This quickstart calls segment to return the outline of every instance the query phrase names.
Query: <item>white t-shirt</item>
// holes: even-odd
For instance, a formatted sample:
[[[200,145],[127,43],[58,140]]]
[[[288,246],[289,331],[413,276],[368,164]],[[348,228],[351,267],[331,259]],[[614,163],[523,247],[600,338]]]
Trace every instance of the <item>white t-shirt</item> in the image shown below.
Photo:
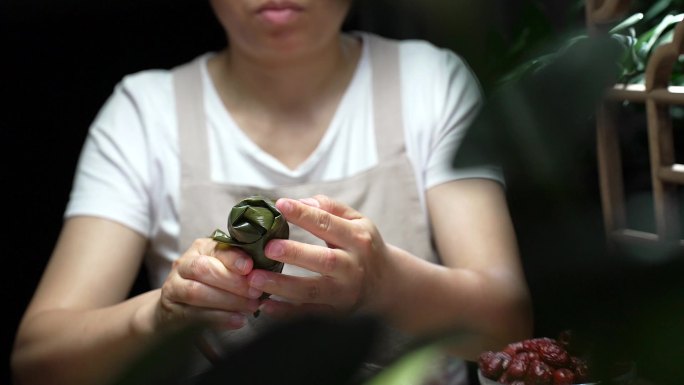
[[[123,224],[151,239],[155,252],[171,260],[179,257],[175,241],[179,234],[179,214],[180,174],[178,135],[171,71],[166,70],[146,70],[124,77],[101,110],[90,128],[76,171],[73,188],[64,217],[83,215],[103,217]],[[368,44],[364,44],[359,64],[331,122],[318,146],[306,161],[293,171],[263,151],[242,132],[222,103],[206,70],[206,61],[213,53],[204,54],[195,59],[203,62],[204,102],[210,142],[211,178],[219,183],[268,187],[332,180],[348,177],[373,167],[378,162],[373,125],[371,74]],[[405,40],[400,44],[400,62],[404,131],[407,154],[412,164],[422,200],[426,190],[438,184],[462,178],[477,177],[490,178],[503,182],[500,168],[493,166],[456,170],[451,167],[452,158],[468,126],[476,115],[481,104],[481,89],[469,67],[453,52],[420,40]],[[362,39],[367,34],[358,32]]]

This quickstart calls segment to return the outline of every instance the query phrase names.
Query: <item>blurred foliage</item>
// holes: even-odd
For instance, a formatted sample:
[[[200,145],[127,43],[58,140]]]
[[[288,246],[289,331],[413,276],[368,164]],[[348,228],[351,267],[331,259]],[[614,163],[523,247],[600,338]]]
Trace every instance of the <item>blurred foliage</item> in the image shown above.
[[[508,81],[516,79],[533,70],[538,69],[552,60],[557,55],[545,52],[551,50],[557,51],[558,41],[565,40],[567,35],[578,28],[583,28],[583,23],[579,22],[579,10],[577,6],[571,6],[565,11],[567,21],[553,21],[550,17],[543,1],[538,0],[524,0],[519,7],[518,15],[506,25],[490,25],[487,35],[487,56],[489,65],[485,71],[491,79],[492,87],[498,86]]]
[[[425,0],[418,6],[411,0],[356,0],[347,27],[351,29],[358,28],[397,38],[424,38],[438,45],[452,49],[463,56],[476,73],[487,93],[508,82],[540,69],[557,59],[571,46],[589,37],[585,22],[584,1],[534,0],[522,0],[514,2],[499,0],[486,0],[475,2],[436,0]],[[648,1],[632,1],[632,12],[616,22],[609,35],[622,44],[625,51],[619,63],[622,68],[619,82],[642,83],[646,61],[657,47],[672,40],[674,24],[683,18],[684,0],[666,0]],[[684,68],[681,62],[676,67],[673,76],[673,84],[684,84]]]
[[[621,61],[623,69],[620,82],[633,84],[644,82],[644,72],[649,58],[658,47],[672,41],[676,24],[684,19],[684,1],[678,0],[659,0],[647,7],[641,8],[645,11],[632,14],[610,30],[611,34],[617,39],[621,40],[627,49]],[[674,66],[671,81],[672,85],[684,85],[684,60],[680,57]]]
[[[684,256],[681,248],[668,245],[623,245],[615,249],[608,248],[604,236],[597,175],[595,109],[606,87],[619,82],[642,83],[646,62],[656,48],[671,41],[675,22],[681,19],[681,1],[654,1],[635,4],[636,10],[614,24],[606,34],[590,35],[586,29],[576,24],[531,39],[536,27],[523,27],[511,36],[526,40],[521,51],[515,45],[498,55],[510,59],[503,64],[483,109],[467,134],[454,159],[454,167],[466,167],[484,163],[495,163],[503,166],[510,208],[535,309],[535,336],[550,336],[565,328],[576,330],[593,342],[596,368],[607,367],[616,359],[636,362],[638,375],[661,385],[682,383],[677,374],[684,351],[681,322],[684,318],[684,287],[678,278],[684,270]],[[679,84],[682,68],[679,62],[673,73],[672,84]]]
[[[369,380],[363,385],[388,385],[411,384],[419,385],[424,383],[431,374],[431,370],[434,366],[434,362],[438,360],[441,352],[436,346],[431,345],[427,345],[409,352],[392,365],[385,369]]]
[[[380,324],[376,319],[364,316],[337,318],[310,315],[291,319],[270,325],[252,338],[225,347],[225,354],[210,364],[199,355],[196,345],[202,335],[202,325],[193,325],[169,334],[132,364],[112,385],[168,384],[173,385],[320,385],[346,385],[359,384],[371,375],[360,370],[363,363],[372,352],[380,331]]]
[[[644,82],[644,74],[649,58],[658,47],[672,41],[676,23],[684,19],[684,0],[659,0],[654,2],[648,1],[636,1],[632,8],[639,11],[630,14],[617,22],[607,33],[623,45],[624,52],[619,61],[621,72],[618,82],[635,84]],[[499,85],[536,71],[556,60],[570,47],[589,36],[585,28],[565,30],[559,35],[544,34],[543,21],[538,19],[544,17],[540,3],[532,2],[528,5],[532,8],[527,13],[534,21],[528,21],[515,33],[515,40],[519,42],[508,49],[503,56],[510,59],[503,64],[511,66],[509,71],[504,71],[498,81]],[[684,85],[684,58],[680,57],[674,67],[671,81],[671,85]],[[543,48],[539,54],[529,57],[530,52],[535,53],[541,43],[547,43],[550,38],[553,42],[549,47]],[[583,0],[573,6],[569,13],[573,14],[582,9]]]
[[[573,40],[572,44],[564,44],[553,54],[553,58],[534,68],[529,67],[506,78],[488,98],[482,111],[470,128],[455,160],[455,166],[460,167],[489,163],[505,165],[507,179],[516,180],[524,175],[528,188],[570,198],[577,197],[577,193],[586,189],[584,175],[575,175],[580,169],[578,162],[579,149],[591,148],[594,130],[592,123],[596,105],[606,88],[617,80],[620,72],[618,61],[623,52],[621,44],[614,39],[604,36],[598,36]]]

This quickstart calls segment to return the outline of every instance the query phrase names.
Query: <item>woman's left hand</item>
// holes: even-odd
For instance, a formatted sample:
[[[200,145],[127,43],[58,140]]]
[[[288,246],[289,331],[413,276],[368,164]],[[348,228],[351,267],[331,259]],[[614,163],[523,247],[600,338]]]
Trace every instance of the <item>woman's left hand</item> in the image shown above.
[[[373,222],[354,209],[321,194],[311,198],[297,200],[282,198],[276,202],[276,206],[282,213],[287,221],[300,227],[326,242],[327,246],[312,245],[290,240],[275,239],[269,242],[265,249],[265,255],[269,258],[316,272],[321,276],[301,277],[275,273],[263,270],[254,270],[249,275],[249,283],[252,287],[282,298],[287,301],[265,300],[260,309],[267,314],[277,316],[313,311],[345,314],[357,310],[378,311],[378,299],[381,295],[383,279],[391,247],[386,245]]]

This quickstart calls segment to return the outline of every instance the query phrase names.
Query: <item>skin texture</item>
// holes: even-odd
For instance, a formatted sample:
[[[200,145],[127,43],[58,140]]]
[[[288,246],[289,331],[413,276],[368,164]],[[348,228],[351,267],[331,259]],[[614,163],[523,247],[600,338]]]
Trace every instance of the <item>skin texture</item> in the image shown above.
[[[162,288],[127,299],[145,251],[147,239],[117,222],[95,217],[67,218],[51,258],[17,333],[11,362],[16,384],[81,384],[104,383],[165,333],[197,319],[220,329],[237,329],[245,323],[245,316],[258,309],[280,318],[309,311],[342,314],[365,312],[380,315],[394,325],[409,332],[428,335],[452,328],[466,330],[469,338],[451,347],[454,353],[472,360],[483,350],[496,350],[507,343],[529,337],[532,329],[529,300],[502,187],[497,182],[481,179],[469,179],[437,185],[427,192],[426,199],[443,266],[428,263],[384,242],[373,223],[358,212],[322,195],[301,200],[280,199],[276,204],[288,221],[302,227],[335,247],[319,247],[288,240],[274,240],[266,246],[267,257],[320,272],[321,278],[291,277],[253,269],[252,262],[241,250],[216,248],[214,240],[198,238],[175,263]],[[311,153],[323,134],[359,59],[360,42],[338,32],[350,2],[342,0],[300,1],[301,14],[285,23],[268,23],[256,11],[265,1],[239,0],[211,0],[212,5],[226,30],[230,47],[209,62],[209,71],[224,103],[248,137],[289,167],[296,167]],[[287,299],[292,303],[257,299],[265,291]]]

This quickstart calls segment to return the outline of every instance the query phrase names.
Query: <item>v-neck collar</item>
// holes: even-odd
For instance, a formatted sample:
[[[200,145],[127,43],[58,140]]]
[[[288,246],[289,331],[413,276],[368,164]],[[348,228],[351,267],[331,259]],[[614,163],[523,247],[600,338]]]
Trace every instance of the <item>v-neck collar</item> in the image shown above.
[[[205,102],[209,108],[207,108],[208,116],[215,112],[212,119],[216,119],[216,124],[223,129],[229,130],[231,136],[235,137],[237,141],[243,144],[239,150],[249,158],[274,171],[293,178],[299,178],[311,172],[329,150],[341,128],[342,111],[346,110],[345,105],[351,102],[354,90],[359,90],[357,83],[361,81],[361,74],[369,68],[369,53],[367,37],[363,32],[353,32],[352,35],[360,38],[362,42],[362,51],[351,79],[347,85],[343,94],[339,101],[332,118],[321,139],[316,147],[302,163],[295,168],[291,169],[275,157],[262,149],[240,128],[230,112],[223,103],[207,69],[207,63],[211,55],[205,55],[202,59],[201,68],[203,85],[205,90]]]

